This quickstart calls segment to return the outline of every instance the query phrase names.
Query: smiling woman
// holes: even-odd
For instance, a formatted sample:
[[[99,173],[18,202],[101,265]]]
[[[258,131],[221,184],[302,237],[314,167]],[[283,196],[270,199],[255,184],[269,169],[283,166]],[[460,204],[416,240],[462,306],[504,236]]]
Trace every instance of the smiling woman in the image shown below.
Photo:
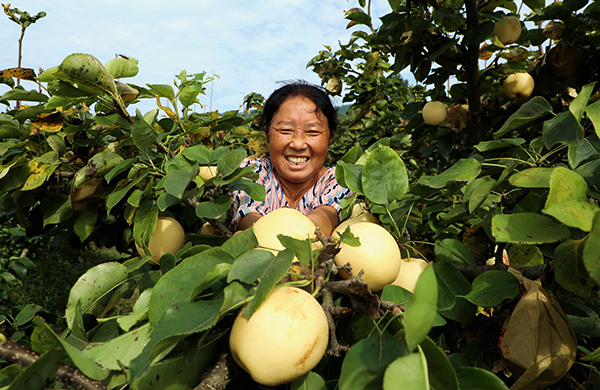
[[[350,190],[340,186],[335,177],[335,169],[323,167],[329,146],[337,125],[336,112],[327,94],[322,88],[302,82],[293,82],[278,89],[270,96],[265,105],[262,118],[269,145],[269,157],[263,159],[245,160],[241,166],[254,166],[259,176],[257,182],[266,188],[266,202],[253,201],[244,191],[232,191],[230,195],[232,199],[232,228],[239,230],[246,229],[263,216],[278,208],[287,207],[299,210],[326,234],[330,235],[340,219],[340,200],[352,194]]]

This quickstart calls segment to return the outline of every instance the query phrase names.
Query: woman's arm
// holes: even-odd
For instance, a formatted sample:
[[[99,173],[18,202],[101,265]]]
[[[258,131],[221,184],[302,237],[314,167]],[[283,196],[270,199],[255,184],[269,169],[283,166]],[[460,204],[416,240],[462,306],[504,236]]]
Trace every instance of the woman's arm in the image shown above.
[[[241,219],[237,227],[237,231],[245,230],[246,229],[251,227],[258,219],[262,218],[262,215],[258,213],[250,213],[241,218]]]
[[[307,216],[325,235],[331,235],[335,227],[339,224],[339,220],[338,213],[332,206],[326,205],[322,205],[312,210]]]

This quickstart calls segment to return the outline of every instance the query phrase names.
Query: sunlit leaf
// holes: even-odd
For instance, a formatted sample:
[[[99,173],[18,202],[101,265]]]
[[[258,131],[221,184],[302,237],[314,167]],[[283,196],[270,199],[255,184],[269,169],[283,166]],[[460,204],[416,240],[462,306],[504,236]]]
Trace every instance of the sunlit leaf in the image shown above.
[[[408,178],[406,169],[404,163],[394,150],[385,146],[380,146],[369,155],[363,169],[362,182],[362,188],[365,196],[371,201],[378,204],[388,205],[406,193],[408,189]]]
[[[29,68],[7,68],[9,69],[0,70],[0,77],[13,77],[19,79],[25,80],[36,81],[36,75],[34,70]]]
[[[117,57],[107,62],[104,66],[114,79],[133,77],[136,76],[139,71],[138,65],[138,60],[134,58],[129,58]]]
[[[538,244],[550,243],[560,241],[569,237],[571,233],[566,226],[552,218],[535,213],[517,213],[513,214],[505,214],[495,215],[492,220],[492,234],[497,242],[521,243]]]
[[[599,206],[589,201],[587,197],[588,184],[582,177],[572,170],[562,167],[556,167],[552,173],[550,183],[550,189],[546,203],[543,212],[554,217],[567,226],[578,228],[589,233],[591,229],[594,216],[600,210]]]
[[[431,329],[435,321],[437,313],[438,287],[433,265],[429,264],[420,275],[415,287],[414,294],[405,306],[404,321],[406,342],[410,351],[414,350],[425,338]]]
[[[538,167],[526,169],[511,176],[509,179],[510,184],[516,186],[520,187],[533,188],[549,188],[550,184],[550,179],[554,168],[545,168]]]
[[[519,283],[516,277],[511,273],[504,271],[487,271],[475,278],[472,284],[472,290],[464,297],[477,306],[486,307],[492,307],[501,303],[506,299],[514,298],[519,291]]]

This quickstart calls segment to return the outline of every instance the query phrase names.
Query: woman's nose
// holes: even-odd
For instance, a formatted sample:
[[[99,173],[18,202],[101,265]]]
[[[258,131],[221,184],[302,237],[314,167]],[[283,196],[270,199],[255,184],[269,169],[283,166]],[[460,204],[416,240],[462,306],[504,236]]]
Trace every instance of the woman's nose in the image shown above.
[[[300,130],[298,130],[293,132],[292,139],[290,143],[290,145],[296,149],[301,149],[305,147],[306,145],[306,139],[307,137],[305,132]]]

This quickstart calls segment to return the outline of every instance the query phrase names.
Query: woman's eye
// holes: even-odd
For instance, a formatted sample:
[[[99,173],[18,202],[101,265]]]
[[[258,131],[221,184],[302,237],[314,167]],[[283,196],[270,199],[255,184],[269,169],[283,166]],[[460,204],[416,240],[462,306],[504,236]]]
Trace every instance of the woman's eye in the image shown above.
[[[314,131],[308,131],[308,135],[311,136],[318,136],[322,133],[321,132],[313,130]]]

